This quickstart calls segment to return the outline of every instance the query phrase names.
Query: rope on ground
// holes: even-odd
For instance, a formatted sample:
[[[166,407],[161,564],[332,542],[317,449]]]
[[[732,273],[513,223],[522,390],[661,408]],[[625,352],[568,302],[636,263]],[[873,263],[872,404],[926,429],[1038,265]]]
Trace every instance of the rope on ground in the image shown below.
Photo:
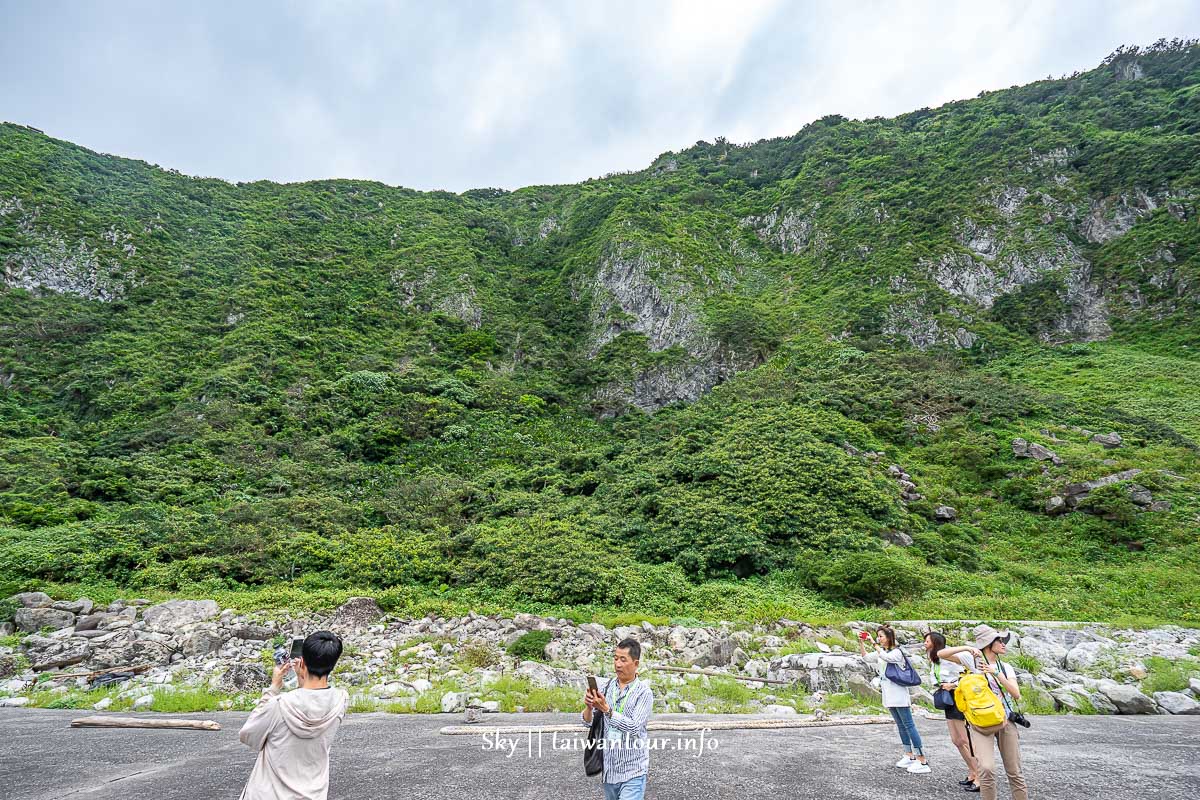
[[[892,717],[876,716],[856,716],[819,719],[789,717],[737,720],[650,720],[647,731],[691,731],[784,729],[855,726],[893,723]],[[438,732],[443,735],[468,735],[484,733],[516,734],[537,733],[568,733],[573,732],[586,733],[586,728],[577,724],[535,725],[476,725],[447,725]]]

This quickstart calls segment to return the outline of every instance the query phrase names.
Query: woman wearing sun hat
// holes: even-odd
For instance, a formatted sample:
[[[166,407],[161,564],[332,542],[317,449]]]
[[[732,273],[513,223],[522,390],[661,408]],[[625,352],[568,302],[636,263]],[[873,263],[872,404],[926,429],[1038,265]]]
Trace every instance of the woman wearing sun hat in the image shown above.
[[[1013,800],[1028,800],[1026,781],[1022,772],[1017,727],[1007,720],[1000,725],[985,730],[968,726],[968,735],[978,767],[978,782],[981,800],[995,800],[997,793],[995,770],[995,751],[998,746],[1011,791]],[[1007,644],[1011,636],[1009,631],[999,631],[988,625],[982,624],[973,628],[974,646],[950,647],[937,652],[939,659],[951,658],[963,652],[971,652],[976,656],[977,670],[988,676],[988,683],[1009,715],[1014,711],[1014,703],[1020,699],[1020,690],[1014,669],[1000,659],[1007,653]]]

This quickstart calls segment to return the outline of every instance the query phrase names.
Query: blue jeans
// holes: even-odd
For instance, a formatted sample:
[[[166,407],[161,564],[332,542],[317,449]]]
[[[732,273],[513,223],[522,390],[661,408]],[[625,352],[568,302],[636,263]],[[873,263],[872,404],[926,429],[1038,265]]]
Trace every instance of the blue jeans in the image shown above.
[[[909,752],[919,756],[923,755],[922,742],[912,715],[911,707],[892,707],[888,709],[897,725],[901,740]]]
[[[641,775],[619,783],[603,783],[605,800],[643,800],[645,788],[646,775]]]

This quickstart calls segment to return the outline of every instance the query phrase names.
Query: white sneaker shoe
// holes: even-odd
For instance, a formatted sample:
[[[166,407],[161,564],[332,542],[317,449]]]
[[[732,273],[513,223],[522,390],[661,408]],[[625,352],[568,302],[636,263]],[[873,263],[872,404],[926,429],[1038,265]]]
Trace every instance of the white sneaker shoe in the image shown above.
[[[931,772],[931,768],[928,764],[917,761],[913,761],[907,768],[907,772],[914,774],[927,774]]]
[[[903,769],[907,768],[911,765],[918,762],[906,755],[895,763],[895,767]]]

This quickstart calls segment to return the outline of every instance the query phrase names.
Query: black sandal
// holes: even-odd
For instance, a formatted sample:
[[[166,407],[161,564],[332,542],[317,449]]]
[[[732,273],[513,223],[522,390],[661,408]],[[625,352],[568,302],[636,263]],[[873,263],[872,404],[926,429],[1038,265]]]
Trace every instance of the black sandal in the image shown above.
[[[981,791],[979,786],[973,783],[972,784],[964,786],[964,791],[976,793]]]
[[[968,779],[958,781],[958,785],[963,786],[967,786],[972,785],[976,782],[968,778]]]

